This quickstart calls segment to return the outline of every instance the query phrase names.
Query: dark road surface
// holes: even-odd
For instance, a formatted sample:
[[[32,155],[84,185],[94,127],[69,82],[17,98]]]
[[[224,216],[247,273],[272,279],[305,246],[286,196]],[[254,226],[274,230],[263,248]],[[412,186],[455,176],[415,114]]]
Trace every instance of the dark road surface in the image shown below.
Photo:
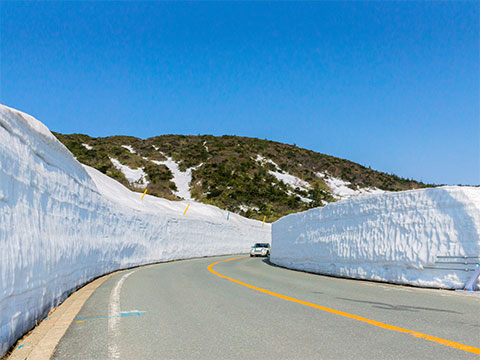
[[[90,297],[58,345],[54,359],[317,359],[480,359],[479,355],[455,348],[452,344],[459,343],[480,349],[480,295],[438,290],[423,289],[327,277],[288,270],[270,265],[265,259],[246,257],[216,264],[212,269],[219,273],[245,283],[283,295],[394,326],[447,340],[444,344],[372,325],[365,322],[283,299],[222,278],[207,270],[210,264],[230,257],[187,260],[147,266],[125,271],[109,278]]]

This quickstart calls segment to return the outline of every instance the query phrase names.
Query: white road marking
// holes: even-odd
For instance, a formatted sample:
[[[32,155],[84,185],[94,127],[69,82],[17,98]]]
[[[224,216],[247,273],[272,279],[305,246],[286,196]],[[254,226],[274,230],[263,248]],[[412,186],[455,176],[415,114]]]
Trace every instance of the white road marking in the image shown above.
[[[110,295],[109,302],[109,313],[108,326],[109,342],[108,349],[109,359],[119,359],[120,357],[116,339],[118,335],[118,324],[120,320],[119,314],[121,314],[120,307],[120,294],[122,286],[124,282],[127,278],[139,269],[136,269],[122,276],[118,281],[112,291]]]

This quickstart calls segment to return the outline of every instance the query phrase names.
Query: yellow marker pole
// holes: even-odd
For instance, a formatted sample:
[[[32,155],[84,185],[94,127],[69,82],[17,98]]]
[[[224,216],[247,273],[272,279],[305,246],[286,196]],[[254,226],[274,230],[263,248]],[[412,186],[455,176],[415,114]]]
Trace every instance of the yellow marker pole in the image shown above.
[[[190,204],[188,204],[186,209],[185,210],[183,214],[183,217],[185,215],[188,209]]]
[[[264,216],[262,226],[263,228],[266,218],[266,216]]]
[[[141,198],[142,201],[144,197],[147,192],[147,190],[146,188]]]

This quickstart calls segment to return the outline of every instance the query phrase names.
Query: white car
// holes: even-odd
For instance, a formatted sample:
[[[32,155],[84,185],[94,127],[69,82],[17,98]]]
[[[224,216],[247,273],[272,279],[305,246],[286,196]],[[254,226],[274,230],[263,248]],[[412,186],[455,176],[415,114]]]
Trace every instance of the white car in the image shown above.
[[[270,244],[268,243],[255,243],[252,247],[250,251],[250,257],[259,256],[267,257],[270,256]]]

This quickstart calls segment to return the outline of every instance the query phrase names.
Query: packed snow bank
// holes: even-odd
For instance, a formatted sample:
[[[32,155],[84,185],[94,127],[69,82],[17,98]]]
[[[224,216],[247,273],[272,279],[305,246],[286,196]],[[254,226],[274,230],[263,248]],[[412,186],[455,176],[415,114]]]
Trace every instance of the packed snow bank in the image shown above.
[[[443,187],[377,195],[365,195],[361,197],[332,203],[324,207],[286,216],[273,224],[271,261],[280,266],[317,273],[353,278],[366,279],[421,286],[447,288],[462,288],[472,275],[480,256],[480,188],[448,186]]]
[[[188,202],[173,202],[148,196],[140,201],[141,194],[130,191],[114,180],[91,168],[82,166],[42,123],[30,116],[0,105],[0,345],[0,356],[4,354],[12,344],[72,291],[92,279],[108,272],[141,264],[185,258],[247,252],[255,241],[270,241],[270,226],[232,214],[227,221],[227,213],[215,207],[192,202],[185,216],[182,215]]]

